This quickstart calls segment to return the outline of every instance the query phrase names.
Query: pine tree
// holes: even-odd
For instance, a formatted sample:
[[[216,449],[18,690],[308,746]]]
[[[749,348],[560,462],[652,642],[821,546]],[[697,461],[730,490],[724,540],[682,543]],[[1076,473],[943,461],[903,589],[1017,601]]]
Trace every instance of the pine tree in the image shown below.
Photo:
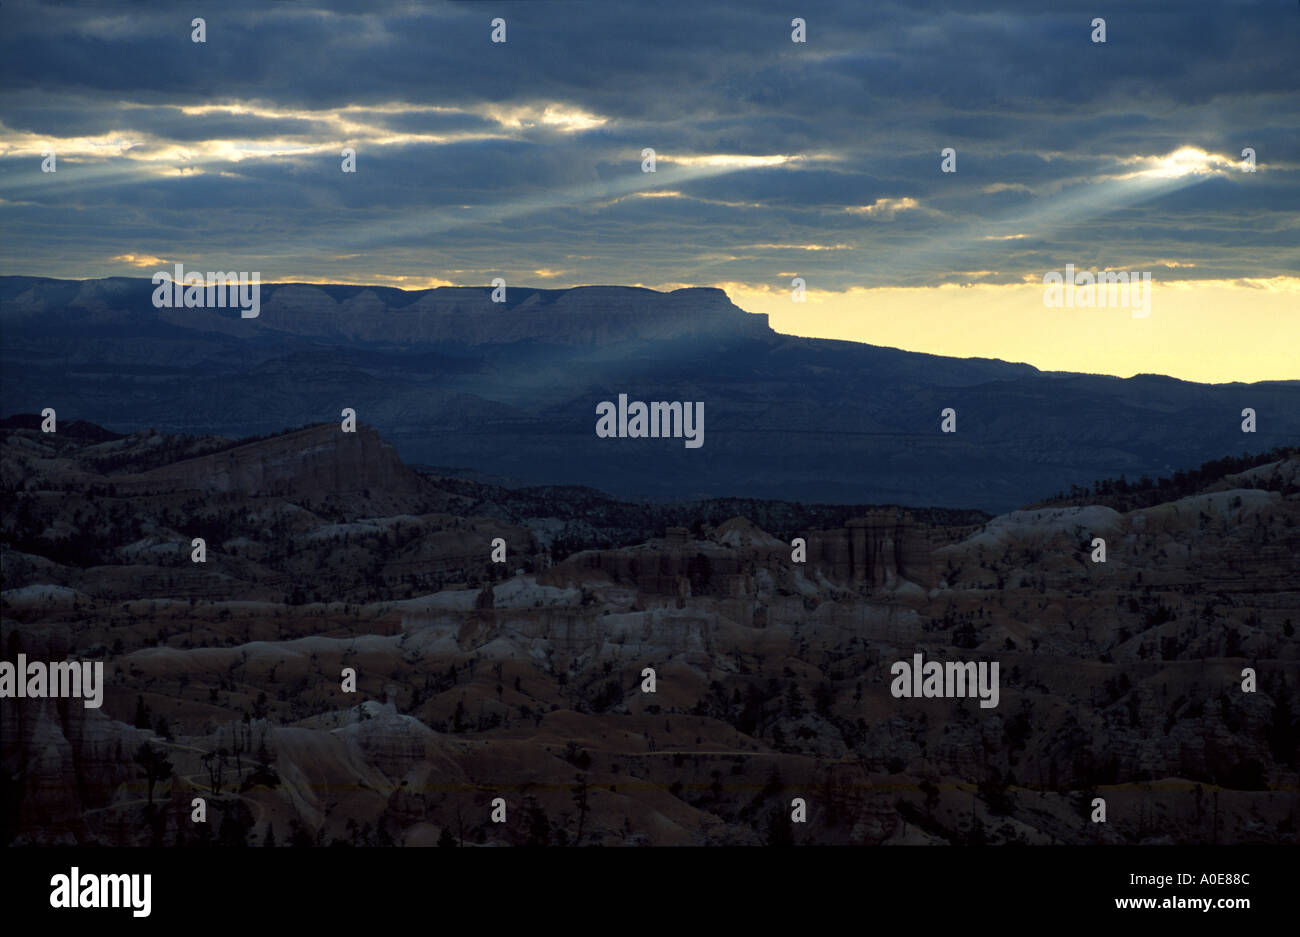
[[[770,814],[767,835],[767,844],[771,846],[793,846],[793,832],[791,820],[784,806],[779,806]]]
[[[145,703],[142,696],[138,694],[134,722],[135,728],[149,731],[153,730],[148,708]]]
[[[589,811],[588,785],[586,774],[579,774],[576,778],[577,784],[571,789],[573,796],[574,803],[579,813],[578,827],[574,845],[580,845],[583,835],[586,817]]]
[[[155,785],[158,781],[168,779],[172,776],[173,767],[164,750],[154,748],[147,741],[140,746],[133,759],[142,769],[141,777],[148,781],[148,803],[151,808],[153,803],[152,799]]]

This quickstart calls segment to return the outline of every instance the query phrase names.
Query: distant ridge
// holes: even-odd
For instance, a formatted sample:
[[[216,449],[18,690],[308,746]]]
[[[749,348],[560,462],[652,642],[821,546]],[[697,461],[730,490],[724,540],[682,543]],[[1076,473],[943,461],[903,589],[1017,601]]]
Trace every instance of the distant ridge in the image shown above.
[[[253,328],[296,335],[385,343],[453,343],[471,345],[532,341],[566,345],[591,345],[622,341],[718,335],[759,338],[773,335],[766,315],[747,313],[732,304],[723,290],[708,287],[686,288],[664,293],[640,287],[592,286],[553,290],[508,285],[503,303],[492,302],[493,287],[443,287],[410,291],[384,287],[262,283],[261,310]],[[0,276],[0,315],[7,324],[39,329],[41,319],[57,310],[89,325],[131,327],[152,320],[191,329],[248,332],[236,309],[155,309],[152,304],[153,286],[149,279],[120,277],[80,281]]]
[[[115,433],[95,423],[84,420],[74,419],[57,423],[57,431],[70,438],[95,442],[111,441],[125,438],[124,434]],[[39,414],[20,413],[0,419],[0,430],[25,429],[40,430],[44,418]]]
[[[620,498],[682,502],[728,497],[830,504],[923,504],[1002,512],[1102,478],[1155,478],[1226,456],[1294,444],[1300,437],[1300,380],[1208,385],[1149,374],[1132,378],[1057,372],[986,358],[954,358],[859,343],[795,337],[774,332],[765,318],[742,311],[719,289],[693,288],[664,293],[637,287],[507,288],[507,304],[492,304],[490,288],[447,287],[413,292],[357,286],[266,285],[257,318],[241,319],[238,309],[154,309],[149,280],[130,278],[76,281],[0,276],[0,394],[10,408],[38,412],[48,407],[122,431],[142,429],[202,438],[185,444],[195,456],[229,444],[210,437],[247,438],[317,423],[336,426],[344,407],[393,443],[406,465],[458,466],[477,477],[526,486],[587,486]],[[596,405],[622,395],[645,401],[698,401],[705,406],[705,444],[696,451],[658,439],[602,438],[595,434]],[[956,412],[956,433],[941,432],[941,413]],[[1242,433],[1242,412],[1255,411],[1257,432]]]

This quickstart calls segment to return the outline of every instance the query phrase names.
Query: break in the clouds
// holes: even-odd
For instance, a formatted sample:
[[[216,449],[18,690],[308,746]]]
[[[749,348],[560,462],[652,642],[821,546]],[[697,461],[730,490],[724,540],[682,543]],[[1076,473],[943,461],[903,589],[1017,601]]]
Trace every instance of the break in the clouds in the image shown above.
[[[1300,10],[1284,4],[999,4],[961,9],[938,3],[316,3],[273,0],[256,4],[16,3],[0,6],[0,261],[5,272],[77,277],[129,273],[155,261],[261,270],[264,279],[482,283],[500,273],[514,282],[786,285],[794,272],[820,290],[1023,281],[1071,262],[1097,269],[1158,268],[1161,279],[1257,279],[1300,275],[1300,95],[1294,62],[1300,43]],[[508,42],[490,43],[490,20],[506,17]],[[957,150],[957,173],[939,172],[943,147]],[[790,42],[792,17],[806,19],[808,42]],[[343,147],[356,149],[358,173],[340,172]],[[191,17],[206,18],[206,43],[191,42]],[[1108,42],[1092,43],[1090,22],[1105,16]],[[1241,173],[1241,149],[1257,151],[1258,172]],[[657,173],[641,172],[643,148],[656,149]],[[57,153],[57,173],[41,173],[42,152]]]

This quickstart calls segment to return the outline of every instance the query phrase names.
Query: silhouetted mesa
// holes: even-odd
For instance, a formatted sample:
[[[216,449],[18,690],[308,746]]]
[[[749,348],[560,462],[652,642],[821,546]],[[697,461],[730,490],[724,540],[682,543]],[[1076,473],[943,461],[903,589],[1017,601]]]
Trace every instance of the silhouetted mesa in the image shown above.
[[[70,281],[0,276],[0,394],[12,410],[56,409],[122,433],[152,427],[170,434],[244,437],[335,420],[345,406],[391,441],[407,464],[450,465],[513,485],[588,486],[623,498],[687,501],[736,496],[796,502],[933,505],[1003,511],[1097,479],[1162,475],[1244,450],[1265,450],[1300,439],[1300,381],[1204,385],[1149,375],[1130,378],[1048,372],[996,360],[948,358],[848,342],[799,338],[772,332],[764,316],[745,313],[717,289],[651,290],[610,286],[555,290],[509,287],[506,304],[492,303],[489,288],[444,288],[412,292],[376,287],[265,284],[259,318],[241,320],[236,309],[154,309],[146,279]],[[641,401],[696,401],[708,410],[708,444],[695,450],[644,439],[602,439],[593,432],[596,405],[621,395]],[[1258,414],[1258,432],[1243,435],[1239,413],[1248,406]],[[955,409],[958,432],[940,433],[940,414]]]

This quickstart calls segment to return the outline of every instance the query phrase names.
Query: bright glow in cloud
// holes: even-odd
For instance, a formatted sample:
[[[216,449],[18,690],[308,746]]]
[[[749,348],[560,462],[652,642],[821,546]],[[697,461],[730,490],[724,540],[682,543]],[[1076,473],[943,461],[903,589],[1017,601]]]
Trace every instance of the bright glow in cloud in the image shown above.
[[[0,157],[39,157],[45,150],[53,150],[60,159],[120,157],[134,162],[182,164],[190,168],[218,162],[240,162],[247,159],[272,160],[337,152],[344,145],[376,147],[449,144],[520,137],[520,132],[539,127],[569,134],[597,128],[608,123],[608,119],[559,102],[506,108],[488,106],[460,108],[393,103],[314,110],[272,106],[259,102],[232,101],[227,103],[184,106],[151,106],[129,101],[118,105],[127,126],[96,136],[59,137],[12,130],[0,123]],[[269,121],[302,121],[304,126],[302,134],[221,138],[180,142],[129,126],[131,112],[141,110],[200,118],[215,115],[254,118]],[[374,118],[393,115],[476,116],[496,123],[502,129],[446,132],[396,132]],[[168,169],[160,174],[177,175]]]
[[[158,257],[146,254],[139,255],[131,253],[114,256],[111,260],[143,268],[154,268],[168,265],[168,261]]]
[[[864,214],[870,217],[882,216],[891,220],[898,211],[914,210],[919,208],[920,204],[916,199],[909,197],[899,198],[879,198],[870,205],[846,207],[845,211],[855,214]]]
[[[0,122],[0,157],[40,157],[43,152],[52,150],[60,160],[82,158],[103,158],[128,156],[131,150],[141,144],[146,138],[142,135],[116,131],[94,136],[57,137],[10,130]]]
[[[456,286],[456,283],[436,277],[394,275],[375,273],[367,274],[341,273],[326,277],[293,273],[276,277],[274,282],[319,285],[391,286],[405,290],[417,291],[447,286]],[[376,284],[376,280],[384,282]]]
[[[853,245],[842,243],[825,245],[821,244],[759,243],[761,244],[741,245],[741,249],[786,250],[809,251],[832,251],[853,250]]]
[[[660,163],[670,163],[688,167],[699,167],[724,170],[761,168],[781,165],[801,159],[797,156],[781,155],[758,156],[726,154],[698,155],[687,156],[656,154],[656,160]]]
[[[565,133],[573,133],[597,128],[607,124],[608,118],[586,112],[574,107],[558,104],[548,104],[543,106],[529,105],[510,108],[487,108],[482,113],[502,126],[512,129],[525,129],[538,126],[552,128]]]
[[[412,212],[404,219],[392,219],[342,232],[338,237],[360,244],[427,236],[473,225],[496,224],[506,220],[546,210],[584,205],[609,205],[631,195],[759,166],[776,165],[799,160],[799,156],[753,157],[720,156],[715,158],[690,156],[691,164],[660,166],[655,173],[627,172],[612,181],[581,184],[521,198],[502,204],[464,206],[460,216],[431,216],[425,211]],[[662,157],[657,157],[657,163],[666,162]]]
[[[1111,212],[1137,205],[1227,172],[1234,164],[1228,159],[1191,147],[1184,147],[1164,156],[1138,156],[1115,159],[1119,165],[1141,167],[1128,172],[1100,175],[1063,184],[1050,194],[1045,190],[1026,205],[998,217],[984,219],[899,248],[872,255],[872,271],[862,270],[862,279],[907,276],[932,278],[948,270],[986,259],[982,256],[973,256],[982,241],[1003,237],[986,235],[989,228],[1015,231],[1008,240],[1047,236]],[[1043,153],[1042,158],[1050,159],[1059,154]]]
[[[1120,179],[1140,178],[1159,179],[1177,179],[1189,176],[1203,176],[1219,174],[1239,167],[1237,161],[1194,147],[1186,146],[1162,157],[1138,156],[1121,159],[1122,164],[1144,167],[1132,172],[1114,178]]]

